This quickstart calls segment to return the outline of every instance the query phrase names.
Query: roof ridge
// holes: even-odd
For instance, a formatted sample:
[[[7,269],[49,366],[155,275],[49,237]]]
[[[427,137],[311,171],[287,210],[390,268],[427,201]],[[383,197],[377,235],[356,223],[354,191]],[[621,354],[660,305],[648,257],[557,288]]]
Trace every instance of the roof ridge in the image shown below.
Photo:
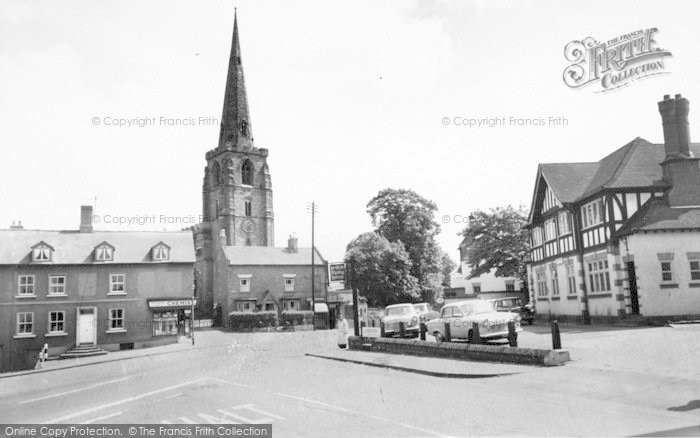
[[[629,162],[632,155],[637,151],[639,146],[643,144],[652,144],[645,140],[640,137],[637,137],[629,143],[623,147],[628,147],[627,152],[626,150],[622,159],[621,159],[611,177],[602,187],[605,187],[612,184],[621,177],[620,173],[620,169],[624,168]]]

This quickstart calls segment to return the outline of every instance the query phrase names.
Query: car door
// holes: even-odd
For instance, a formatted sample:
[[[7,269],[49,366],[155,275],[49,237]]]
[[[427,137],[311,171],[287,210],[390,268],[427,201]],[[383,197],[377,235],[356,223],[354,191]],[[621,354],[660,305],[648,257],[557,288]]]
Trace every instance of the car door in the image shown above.
[[[441,315],[439,319],[434,321],[440,326],[437,328],[444,336],[445,332],[444,327],[446,322],[451,324],[453,306],[445,306],[441,311]]]
[[[461,309],[457,306],[455,306],[452,313],[452,321],[450,325],[451,329],[451,333],[452,337],[457,338],[467,338],[468,334],[468,324],[466,321],[465,316]]]

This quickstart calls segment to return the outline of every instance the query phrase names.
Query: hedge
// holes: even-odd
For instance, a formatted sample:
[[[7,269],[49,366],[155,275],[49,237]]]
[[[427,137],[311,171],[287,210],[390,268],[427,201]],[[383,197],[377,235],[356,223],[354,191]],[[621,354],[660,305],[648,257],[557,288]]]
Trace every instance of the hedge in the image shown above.
[[[313,316],[313,312],[309,310],[310,311],[283,311],[281,314],[281,325],[286,326],[292,325],[291,326],[307,324],[312,324]]]
[[[230,312],[228,316],[228,328],[232,330],[242,330],[269,327],[276,327],[279,323],[278,317],[276,311],[260,311],[258,312]]]

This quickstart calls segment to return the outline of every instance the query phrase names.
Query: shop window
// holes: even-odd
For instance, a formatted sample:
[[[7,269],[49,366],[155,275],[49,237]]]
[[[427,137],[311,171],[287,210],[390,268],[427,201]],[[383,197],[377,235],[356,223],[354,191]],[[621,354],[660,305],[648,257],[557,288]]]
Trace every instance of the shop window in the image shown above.
[[[164,311],[160,312],[154,312],[153,317],[153,336],[162,336],[177,335],[178,331],[178,316],[176,311]]]

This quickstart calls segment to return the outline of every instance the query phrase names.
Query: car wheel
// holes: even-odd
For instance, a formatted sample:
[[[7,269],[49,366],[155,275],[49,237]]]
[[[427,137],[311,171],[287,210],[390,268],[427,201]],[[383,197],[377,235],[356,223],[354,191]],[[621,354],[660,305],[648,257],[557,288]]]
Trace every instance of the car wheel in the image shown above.
[[[434,335],[436,342],[440,343],[445,341],[445,337],[439,332],[435,332]]]

